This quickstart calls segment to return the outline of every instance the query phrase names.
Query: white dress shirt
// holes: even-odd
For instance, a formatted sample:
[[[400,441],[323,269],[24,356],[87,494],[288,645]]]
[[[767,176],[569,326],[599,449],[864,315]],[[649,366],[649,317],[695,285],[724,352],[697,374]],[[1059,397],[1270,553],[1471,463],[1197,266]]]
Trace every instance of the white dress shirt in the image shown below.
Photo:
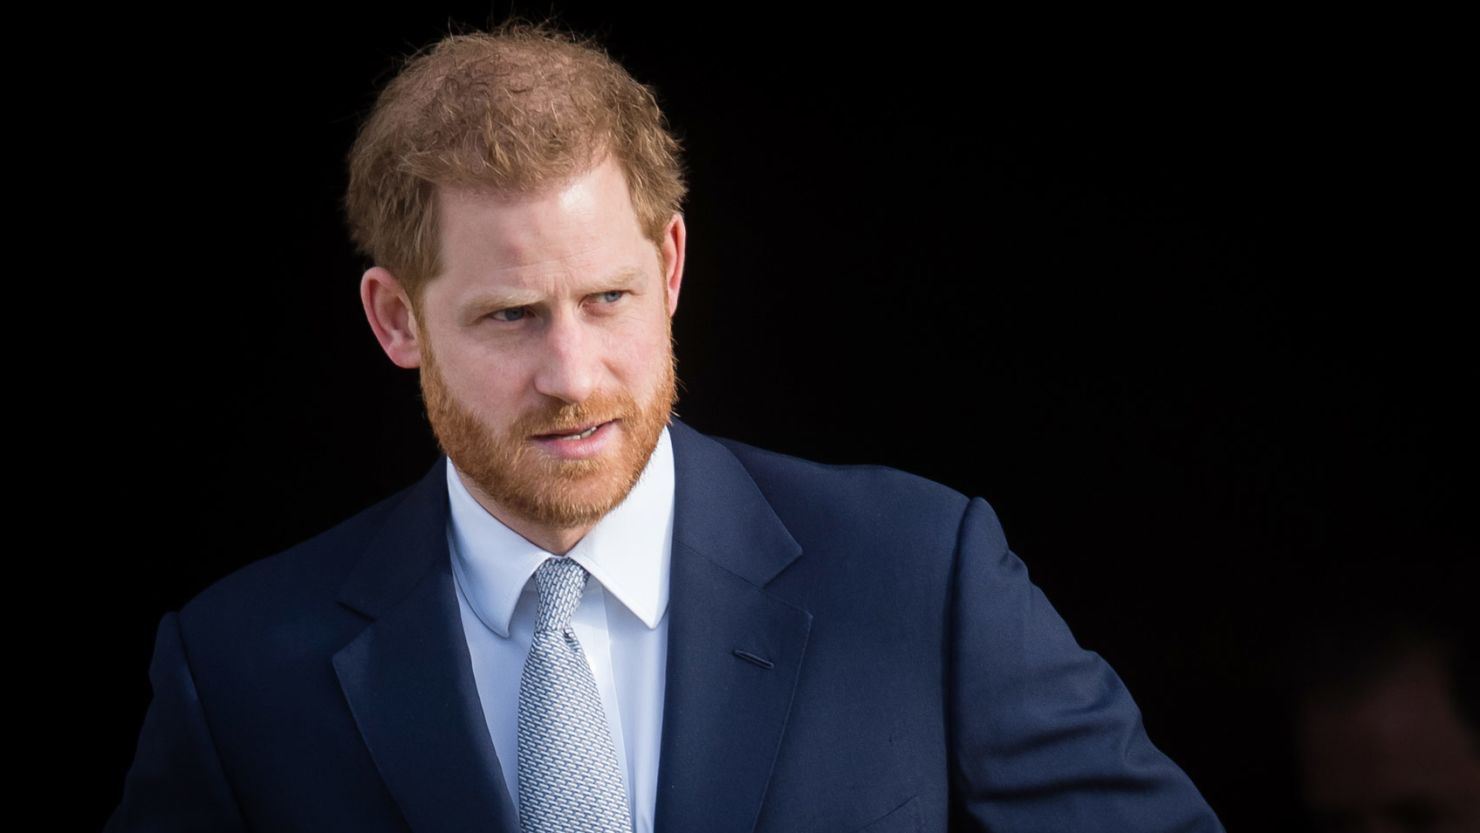
[[[640,479],[624,501],[599,521],[568,554],[591,574],[571,624],[591,665],[610,728],[637,833],[651,833],[654,820],[668,630],[667,610],[675,481],[671,441],[666,427]],[[450,506],[448,537],[464,629],[483,712],[516,813],[518,802],[517,724],[520,680],[531,640],[538,603],[537,587],[530,580],[538,566],[552,556],[508,528],[475,501],[449,461],[447,469]]]

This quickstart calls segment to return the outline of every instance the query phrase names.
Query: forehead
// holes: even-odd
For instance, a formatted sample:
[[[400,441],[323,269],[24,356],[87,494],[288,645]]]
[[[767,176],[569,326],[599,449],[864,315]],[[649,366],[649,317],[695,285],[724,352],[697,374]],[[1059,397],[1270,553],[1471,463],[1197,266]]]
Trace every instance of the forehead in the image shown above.
[[[455,272],[476,262],[481,269],[514,269],[552,262],[627,255],[639,249],[645,240],[620,166],[609,157],[599,165],[579,175],[529,194],[452,186],[437,187],[438,229],[444,271]]]

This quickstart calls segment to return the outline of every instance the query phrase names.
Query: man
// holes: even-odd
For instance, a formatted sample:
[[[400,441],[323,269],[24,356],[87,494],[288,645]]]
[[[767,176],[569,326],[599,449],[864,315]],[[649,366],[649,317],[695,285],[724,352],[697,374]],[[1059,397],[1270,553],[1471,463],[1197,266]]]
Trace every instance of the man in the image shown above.
[[[885,468],[824,466],[705,436],[671,417],[676,381],[670,322],[680,300],[686,240],[677,149],[649,92],[599,51],[538,29],[510,26],[492,35],[452,36],[411,62],[385,89],[353,148],[347,206],[354,237],[376,264],[362,276],[361,296],[371,328],[393,363],[419,370],[429,420],[444,453],[420,482],[310,540],[222,580],[161,621],[150,677],[155,691],[112,830],[637,830],[642,831],[1221,830],[1186,775],[1149,743],[1132,700],[1104,661],[1080,648],[1009,550],[990,507],[937,484]]]
[[[1296,725],[1299,768],[1304,800],[1319,829],[1332,832],[1395,831],[1402,833],[1460,833],[1480,829],[1480,760],[1475,733],[1465,719],[1454,691],[1455,656],[1441,643],[1418,637],[1380,647],[1387,655],[1367,657],[1368,667],[1357,666],[1362,674],[1339,685],[1313,686],[1302,694]]]
[[[1320,584],[1332,588],[1331,596],[1300,630],[1295,645],[1293,730],[1302,798],[1314,829],[1336,833],[1375,831],[1458,833],[1480,830],[1480,704],[1477,699],[1480,677],[1474,649],[1472,599],[1476,571],[1453,557],[1439,573],[1416,558],[1394,571],[1392,563],[1344,563]],[[1425,540],[1421,533],[1414,537],[1442,553],[1444,544]]]

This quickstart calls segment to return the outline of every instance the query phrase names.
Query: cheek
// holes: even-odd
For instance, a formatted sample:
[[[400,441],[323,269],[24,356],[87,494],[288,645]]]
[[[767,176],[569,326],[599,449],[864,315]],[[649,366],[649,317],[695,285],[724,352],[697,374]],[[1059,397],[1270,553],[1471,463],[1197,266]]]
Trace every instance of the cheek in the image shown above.
[[[647,383],[661,371],[669,360],[670,348],[669,336],[666,329],[657,329],[647,328],[640,338],[635,338],[626,342],[623,361],[629,373],[635,375]]]
[[[667,361],[670,343],[667,315],[654,308],[649,308],[618,327],[612,328],[606,338],[605,353],[623,374],[650,374],[653,367],[660,367]]]
[[[483,358],[468,366],[459,368],[457,378],[447,380],[453,388],[452,392],[465,407],[472,410],[480,419],[495,424],[508,423],[528,405],[523,399],[532,385],[522,384],[524,362],[506,356],[497,358]]]

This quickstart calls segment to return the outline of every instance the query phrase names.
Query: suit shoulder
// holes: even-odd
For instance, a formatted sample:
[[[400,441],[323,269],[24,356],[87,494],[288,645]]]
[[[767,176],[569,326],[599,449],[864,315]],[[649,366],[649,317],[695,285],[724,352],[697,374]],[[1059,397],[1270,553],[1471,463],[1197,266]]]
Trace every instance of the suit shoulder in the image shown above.
[[[180,608],[182,626],[199,634],[210,632],[224,633],[258,624],[282,623],[299,619],[314,609],[333,604],[335,595],[391,512],[407,497],[414,484],[384,498],[311,537],[274,554],[255,560],[212,582]]]
[[[930,538],[948,532],[953,539],[970,499],[958,490],[924,477],[887,466],[874,464],[827,464],[764,449],[730,439],[716,438],[743,466],[772,505],[784,513],[787,507],[796,507],[800,511],[792,513],[817,518],[849,519],[849,523],[869,525],[870,521],[898,532],[915,532]]]
[[[968,499],[966,495],[948,486],[913,473],[878,464],[835,464],[819,462],[757,447],[727,438],[715,439],[731,451],[764,490],[768,481],[779,488],[792,483],[797,488],[821,494],[865,492],[872,495],[906,501],[945,502],[963,508]]]

